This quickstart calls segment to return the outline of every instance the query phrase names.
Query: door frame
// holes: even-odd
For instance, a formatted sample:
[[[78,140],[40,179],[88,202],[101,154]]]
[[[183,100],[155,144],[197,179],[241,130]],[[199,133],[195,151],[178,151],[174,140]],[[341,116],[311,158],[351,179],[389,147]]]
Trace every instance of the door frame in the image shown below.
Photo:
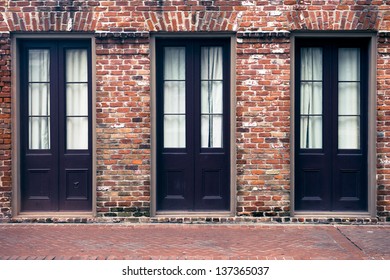
[[[29,34],[13,34],[11,37],[11,62],[12,66],[11,79],[12,86],[11,91],[11,119],[12,123],[11,134],[12,152],[11,156],[12,166],[11,170],[12,178],[12,217],[17,218],[38,217],[42,218],[49,217],[95,217],[97,212],[96,205],[96,128],[96,66],[96,58],[95,35],[91,34],[79,33],[70,34],[52,33],[31,33]],[[21,149],[20,128],[21,124],[20,103],[20,82],[19,84],[20,71],[19,67],[20,63],[20,53],[19,44],[20,40],[39,40],[50,39],[56,40],[71,39],[81,39],[90,40],[91,48],[91,77],[92,93],[91,108],[92,112],[91,117],[92,133],[91,137],[92,163],[92,189],[91,193],[92,197],[92,211],[76,211],[52,212],[48,211],[36,212],[21,212],[22,201],[21,196]]]
[[[377,105],[376,99],[377,95],[376,73],[377,65],[377,33],[356,31],[354,32],[341,31],[339,32],[295,32],[291,33],[290,55],[291,53],[290,74],[290,141],[290,190],[291,216],[325,216],[338,217],[336,216],[351,217],[355,216],[364,217],[376,217],[376,136],[377,127],[376,123]],[[295,136],[295,119],[296,115],[295,108],[295,46],[295,41],[300,38],[304,38],[308,39],[313,38],[369,38],[368,55],[369,64],[368,67],[368,94],[367,98],[368,102],[367,127],[367,189],[368,211],[357,212],[343,211],[295,211]]]
[[[236,65],[236,37],[234,33],[222,32],[224,33],[195,34],[187,32],[179,33],[150,34],[150,77],[151,99],[150,103],[151,113],[151,196],[150,213],[151,217],[158,217],[165,216],[169,217],[176,216],[199,216],[203,217],[212,216],[224,216],[229,217],[235,215],[236,203],[236,151],[235,147],[236,140],[235,136],[236,126],[236,111],[235,107],[236,101],[235,71]],[[178,211],[156,211],[157,199],[157,126],[156,81],[156,39],[163,39],[172,38],[176,39],[217,38],[230,38],[230,44],[230,111],[230,178],[230,207],[229,211],[218,211],[206,212],[198,211],[194,212]]]

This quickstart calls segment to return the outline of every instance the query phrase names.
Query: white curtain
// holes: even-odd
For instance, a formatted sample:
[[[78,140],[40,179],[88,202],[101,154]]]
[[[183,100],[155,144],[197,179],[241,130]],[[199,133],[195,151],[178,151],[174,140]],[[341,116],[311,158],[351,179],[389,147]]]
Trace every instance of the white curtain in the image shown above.
[[[186,98],[185,85],[186,85],[185,78],[185,47],[166,47],[164,50],[164,148],[182,148],[186,146],[186,115],[185,105]]]
[[[360,149],[360,49],[356,48],[340,48],[338,52],[338,73],[339,71],[338,78],[339,81],[338,86],[338,149]]]
[[[29,50],[29,62],[28,66],[29,74],[28,78],[29,86],[29,130],[29,149],[50,149],[50,70],[50,55],[49,50]]]
[[[88,149],[88,73],[87,50],[79,49],[70,49],[66,51],[66,98],[67,134],[67,150],[78,149]]]
[[[201,144],[202,148],[222,147],[223,145],[222,139],[223,131],[223,85],[222,78],[223,80],[222,72],[223,68],[222,57],[222,47],[202,47],[201,52],[201,115]]]
[[[322,89],[323,85],[322,60],[322,48],[301,48],[301,87],[300,92],[301,96],[300,107],[300,112],[301,116],[300,121],[300,147],[306,149],[318,149],[322,148],[322,129],[323,123],[322,116],[323,94]]]

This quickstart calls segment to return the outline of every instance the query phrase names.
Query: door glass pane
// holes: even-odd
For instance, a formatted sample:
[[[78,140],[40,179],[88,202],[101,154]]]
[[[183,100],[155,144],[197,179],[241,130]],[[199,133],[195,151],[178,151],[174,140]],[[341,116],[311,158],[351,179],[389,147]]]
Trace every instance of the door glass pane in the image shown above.
[[[322,69],[323,61],[322,63],[323,52],[322,48],[302,48],[301,51],[301,80],[304,81],[312,81],[316,80],[318,81],[322,81],[322,75],[323,77]]]
[[[361,104],[360,99],[360,49],[356,48],[340,48],[338,51],[338,79],[339,77],[338,86],[338,149],[360,149],[360,108]]]
[[[66,129],[67,139],[66,146],[68,150],[81,149],[88,149],[88,138],[89,134],[88,115],[88,61],[87,50],[83,49],[68,49],[66,52],[66,103],[67,131]]]
[[[67,145],[68,149],[88,149],[88,142],[85,140],[88,140],[88,117],[67,117]]]
[[[339,146],[338,144],[339,149],[359,149],[360,147],[360,117],[358,116],[339,116],[338,121],[339,131],[338,140]]]
[[[354,82],[347,82],[343,83],[339,83],[339,95],[338,99],[339,105],[339,115],[359,115],[360,113],[360,83]]]
[[[88,82],[88,62],[87,60],[88,58],[86,49],[69,49],[67,50],[66,51],[66,81],[69,82]]]
[[[219,148],[223,147],[222,139],[223,131],[223,79],[222,47],[202,47],[201,50],[201,144],[202,148]]]
[[[164,86],[164,112],[172,114],[171,113],[175,114],[180,113],[185,113],[185,82],[183,81],[165,81]]]
[[[218,114],[222,114],[223,110],[222,95],[223,97],[223,85],[222,81],[202,81],[201,86],[202,86],[201,91],[202,96],[201,99],[202,103],[201,106],[201,110],[202,114],[211,114],[215,113]]]
[[[340,47],[338,56],[339,62],[339,68],[338,72],[339,81],[360,81],[360,49],[358,48],[341,48]]]
[[[201,79],[204,80],[222,80],[223,77],[222,72],[222,47],[202,47],[201,52]]]
[[[32,116],[49,116],[50,114],[50,101],[49,84],[47,83],[30,83],[29,86],[29,115]]]
[[[165,115],[164,118],[164,147],[167,148],[185,148],[185,134],[186,130],[185,123],[185,115]]]
[[[165,47],[164,50],[164,126],[164,148],[186,148],[186,126],[185,128],[186,120],[186,93],[185,70],[185,47]]]
[[[70,116],[88,116],[88,85],[87,83],[79,84],[73,84],[75,83],[69,84],[68,82],[66,89],[67,94],[66,96],[67,100],[66,101],[66,105],[67,115]]]
[[[50,80],[50,54],[49,50],[41,49],[31,49],[33,50],[29,50],[29,82],[49,82]]]
[[[37,50],[33,49],[28,52],[29,59],[28,60],[29,65],[28,66],[29,71],[28,78],[28,97],[29,135],[29,149],[50,149],[50,54],[49,50],[41,49]]]
[[[164,50],[164,80],[185,80],[185,48],[183,47],[165,47]]]
[[[323,110],[323,70],[322,48],[301,48],[301,54],[300,101],[300,148],[305,149],[321,149],[323,144],[322,142],[323,134],[323,120],[322,116]]]
[[[300,141],[300,146],[301,148],[312,149],[318,149],[322,148],[322,116],[301,116],[301,120],[300,124],[301,128]]]
[[[300,109],[302,114],[322,114],[323,101],[322,94],[322,82],[301,82],[301,96]]]
[[[217,148],[221,148],[222,146],[222,134],[223,130],[222,121],[222,115],[202,115],[201,122],[202,131],[201,132],[201,147],[204,148],[208,148],[212,147]]]
[[[34,117],[30,116],[29,119],[29,149],[50,149],[50,117]]]

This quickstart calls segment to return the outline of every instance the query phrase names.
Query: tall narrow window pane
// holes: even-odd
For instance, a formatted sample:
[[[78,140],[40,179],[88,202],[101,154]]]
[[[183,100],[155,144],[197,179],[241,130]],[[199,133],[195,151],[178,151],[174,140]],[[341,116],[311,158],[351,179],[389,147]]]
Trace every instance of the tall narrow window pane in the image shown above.
[[[32,49],[28,53],[29,58],[28,63],[29,74],[28,75],[28,94],[29,138],[29,149],[50,149],[50,54],[49,50],[41,49],[38,50]]]
[[[322,149],[323,127],[323,116],[322,118],[323,110],[323,75],[322,68],[323,70],[322,49],[320,48],[301,48],[301,66],[300,99],[300,147],[303,149]]]
[[[186,147],[186,126],[185,128],[186,120],[186,93],[185,89],[186,85],[185,78],[185,47],[165,47],[164,50],[164,126],[164,148],[182,148]]]
[[[360,149],[360,90],[360,49],[356,48],[340,48],[338,51],[338,97],[338,149]]]
[[[66,121],[67,128],[66,132],[67,136],[67,150],[82,149],[88,149],[88,72],[88,61],[87,50],[83,49],[68,49],[66,52],[66,109],[67,123]]]
[[[223,133],[222,117],[223,115],[223,104],[222,100],[223,90],[223,76],[222,47],[201,47],[201,54],[201,114],[202,112],[201,120],[201,144],[202,148],[219,148],[223,147],[222,137]]]

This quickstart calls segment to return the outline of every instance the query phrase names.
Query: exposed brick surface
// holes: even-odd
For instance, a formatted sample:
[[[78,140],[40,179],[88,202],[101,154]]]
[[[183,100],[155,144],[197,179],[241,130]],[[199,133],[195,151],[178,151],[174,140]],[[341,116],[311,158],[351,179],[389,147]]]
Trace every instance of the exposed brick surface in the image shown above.
[[[0,221],[9,221],[14,214],[11,210],[12,187],[16,174],[11,174],[11,38],[12,34],[22,33],[57,32],[61,34],[96,33],[96,120],[97,186],[97,218],[116,219],[136,219],[150,216],[151,192],[151,128],[150,33],[187,32],[194,34],[216,32],[229,32],[236,35],[236,119],[237,175],[237,202],[236,217],[252,217],[261,221],[289,222],[296,218],[290,218],[291,204],[291,189],[290,128],[291,106],[290,88],[291,46],[290,33],[298,31],[367,31],[378,32],[377,105],[377,217],[369,221],[390,221],[390,174],[389,125],[390,105],[388,97],[390,93],[390,2],[375,0],[316,0],[284,1],[280,0],[260,1],[251,0],[243,1],[212,0],[202,1],[160,1],[156,0],[114,1],[36,1],[0,1]],[[364,218],[357,219],[364,222]]]
[[[11,217],[11,181],[11,74],[10,67],[11,63],[10,50],[10,34],[0,33],[0,218],[7,218]]]

